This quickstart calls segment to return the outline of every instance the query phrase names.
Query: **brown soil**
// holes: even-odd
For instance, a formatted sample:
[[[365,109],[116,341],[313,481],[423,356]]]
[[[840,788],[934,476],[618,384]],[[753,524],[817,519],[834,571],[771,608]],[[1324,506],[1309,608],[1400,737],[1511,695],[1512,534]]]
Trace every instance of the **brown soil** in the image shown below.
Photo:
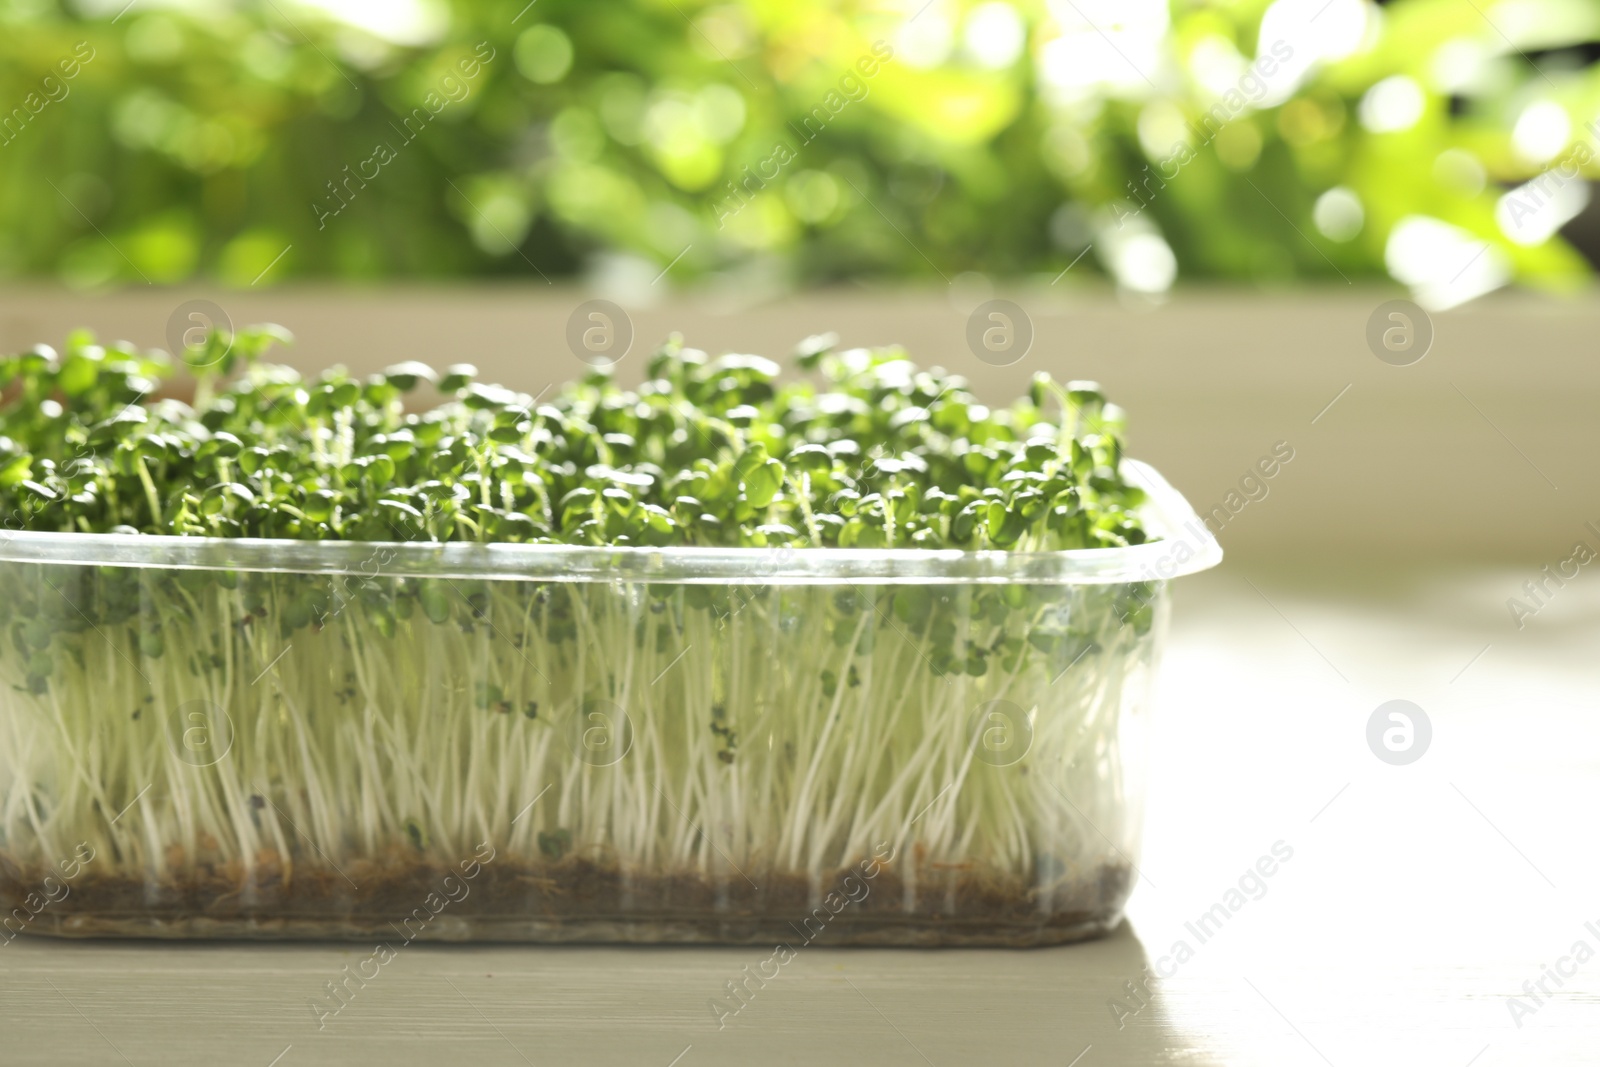
[[[909,902],[903,876],[889,864],[870,880],[847,868],[822,881],[815,899],[808,879],[789,872],[748,872],[755,884],[734,872],[718,883],[693,873],[632,872],[572,855],[558,862],[530,864],[501,855],[468,880],[461,871],[417,861],[350,861],[341,873],[298,867],[288,879],[275,867],[259,868],[247,884],[236,869],[199,868],[182,881],[158,881],[85,867],[69,884],[70,894],[31,913],[22,903],[53,872],[24,870],[0,855],[0,918],[28,916],[22,932],[71,937],[299,939],[377,940],[396,947],[411,940],[766,944],[955,945],[1026,946],[1056,944],[1096,936],[1116,927],[1132,883],[1128,868],[1109,865],[1082,879],[1064,879],[1046,890],[1018,879],[1004,880],[968,871],[923,869]],[[19,918],[13,918],[1,939],[18,930]],[[857,899],[840,905],[846,886]]]

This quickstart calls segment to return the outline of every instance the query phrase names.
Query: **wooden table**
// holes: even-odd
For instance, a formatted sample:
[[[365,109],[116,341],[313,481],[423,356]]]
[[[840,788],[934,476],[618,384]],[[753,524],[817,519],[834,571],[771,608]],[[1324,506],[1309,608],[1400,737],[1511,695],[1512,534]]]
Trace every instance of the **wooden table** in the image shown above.
[[[743,966],[767,955],[751,949],[410,947],[321,1031],[307,1002],[369,947],[68,943],[21,939],[0,948],[0,1064],[90,1065],[540,1064],[697,1065],[725,1063],[1041,1064],[1088,1067],[1112,1064],[1441,1065],[1445,1067],[1585,1063],[1600,1059],[1600,957],[1577,961],[1575,942],[1600,953],[1600,862],[1589,816],[1600,810],[1600,723],[1594,649],[1600,618],[1600,577],[1574,580],[1519,632],[1504,603],[1533,572],[1445,572],[1427,578],[1295,561],[1282,569],[1238,564],[1183,582],[1155,720],[1146,848],[1129,924],[1106,941],[1045,951],[807,950],[720,1032],[707,1003]],[[1367,721],[1381,702],[1411,699],[1430,717],[1432,744],[1416,763],[1393,767],[1368,750]],[[1250,874],[1274,849],[1293,852],[1266,878]],[[1146,964],[1171,975],[1145,984]]]

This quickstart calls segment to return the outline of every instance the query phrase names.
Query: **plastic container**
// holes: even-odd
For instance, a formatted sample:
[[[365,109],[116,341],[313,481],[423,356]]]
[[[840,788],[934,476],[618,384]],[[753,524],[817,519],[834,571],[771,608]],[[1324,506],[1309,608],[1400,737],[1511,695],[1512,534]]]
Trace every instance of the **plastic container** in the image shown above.
[[[1147,696],[1167,621],[1167,579],[1214,565],[1222,553],[1183,499],[1146,466],[1127,467],[1151,491],[1144,521],[1163,540],[1125,549],[1029,554],[911,550],[745,550],[340,543],[35,533],[4,534],[0,561],[0,942],[21,933],[86,936],[465,940],[1040,945],[1092,936],[1116,926],[1137,874]]]

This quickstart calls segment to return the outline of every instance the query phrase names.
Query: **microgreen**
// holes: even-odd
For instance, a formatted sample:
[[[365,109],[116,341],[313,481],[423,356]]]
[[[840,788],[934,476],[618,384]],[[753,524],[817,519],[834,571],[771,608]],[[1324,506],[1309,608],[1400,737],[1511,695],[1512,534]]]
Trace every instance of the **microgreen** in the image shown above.
[[[650,359],[644,384],[626,391],[600,371],[540,399],[480,381],[475,367],[401,363],[365,378],[336,369],[309,378],[260,358],[282,331],[257,328],[209,338],[176,359],[74,334],[61,354],[41,348],[0,360],[0,507],[13,530],[363,542],[364,563],[333,573],[4,562],[0,580],[0,862],[89,839],[138,877],[271,882],[276,865],[446,860],[489,838],[541,872],[595,862],[743,885],[792,876],[813,887],[885,841],[904,857],[905,909],[945,916],[957,871],[1013,902],[1029,931],[1044,913],[1100,924],[1120,906],[1136,826],[1125,805],[1120,725],[1143,701],[1162,601],[1160,583],[805,582],[773,578],[801,548],[1051,551],[1141,544],[1141,492],[1121,479],[1123,416],[1092,383],[1035,378],[1028,395],[1001,409],[983,405],[959,376],[917,369],[899,348],[841,350],[826,336],[798,348],[799,381],[760,356],[709,356],[672,339]],[[401,541],[748,548],[748,582],[493,579],[388,572]],[[203,766],[183,748],[196,704],[229,718],[229,750]],[[974,742],[995,733],[993,707],[1015,710],[1003,733],[1028,740],[1001,761]],[[200,381],[193,405],[161,396],[162,385],[181,364]],[[407,403],[425,382],[445,395],[432,409]]]
[[[598,370],[544,401],[478,380],[476,367],[459,363],[439,372],[413,361],[361,379],[337,367],[309,379],[259,358],[285,331],[256,326],[233,334],[214,333],[176,360],[74,334],[61,355],[44,346],[0,360],[0,508],[19,529],[335,540],[455,540],[606,545],[993,549],[1031,551],[1135,545],[1146,537],[1134,514],[1144,495],[1121,479],[1123,417],[1092,382],[1057,383],[1041,372],[1025,397],[1002,409],[983,405],[959,376],[920,370],[898,348],[837,350],[831,338],[810,338],[799,347],[799,364],[820,372],[828,388],[779,380],[779,365],[751,355],[708,356],[671,339],[649,362],[648,379],[638,390],[623,390]],[[199,382],[194,405],[153,397],[180,363]],[[405,397],[422,382],[435,383],[447,399],[433,410],[407,410]]]

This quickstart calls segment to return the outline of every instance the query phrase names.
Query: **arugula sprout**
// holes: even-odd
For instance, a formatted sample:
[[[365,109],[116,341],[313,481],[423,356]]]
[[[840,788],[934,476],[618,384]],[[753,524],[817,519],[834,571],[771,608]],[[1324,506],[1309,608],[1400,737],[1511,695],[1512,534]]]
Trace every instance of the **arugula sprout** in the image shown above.
[[[61,355],[42,346],[0,362],[0,507],[12,529],[368,541],[423,540],[669,546],[1003,549],[1029,551],[1121,546],[1146,540],[1135,514],[1144,494],[1121,479],[1123,418],[1092,383],[1035,378],[1028,396],[1001,410],[980,404],[961,377],[917,369],[899,348],[835,350],[832,338],[810,338],[798,349],[801,366],[820,370],[829,388],[780,381],[777,364],[748,354],[710,358],[672,338],[649,362],[649,379],[636,391],[623,390],[597,371],[540,404],[526,394],[478,381],[476,367],[402,363],[361,380],[337,368],[309,379],[259,358],[285,331],[264,326],[211,335],[180,358],[199,379],[195,405],[153,398],[176,364],[171,358],[74,334]],[[407,411],[404,398],[422,382],[435,383],[448,399],[433,410]]]
[[[743,893],[741,871],[818,886],[886,841],[895,849],[906,909],[944,915],[946,895],[979,891],[1035,936],[1043,914],[1078,935],[1112,921],[1130,885],[1124,853],[1136,848],[1137,820],[1124,776],[1123,723],[1143,705],[1165,603],[1163,583],[787,582],[770,577],[794,550],[810,547],[1046,551],[1141,544],[1140,491],[1121,480],[1123,418],[1093,384],[1036,377],[1027,396],[1002,409],[983,406],[957,376],[917,369],[898,348],[839,350],[831,337],[808,338],[796,359],[827,386],[780,380],[778,365],[750,354],[712,358],[673,339],[651,358],[645,384],[630,392],[596,371],[545,400],[481,382],[474,367],[403,363],[362,379],[336,369],[309,379],[260,359],[283,331],[263,326],[215,338],[179,357],[201,380],[194,405],[159,396],[179,360],[74,334],[61,354],[41,347],[0,361],[0,504],[13,530],[369,542],[370,565],[333,573],[5,562],[0,571],[0,860],[24,864],[86,839],[133,877],[250,885],[355,860],[375,880],[384,864],[449,862],[488,839],[540,872],[598,863],[672,878],[685,871]],[[748,582],[451,578],[384,572],[395,541],[748,547]],[[202,760],[186,746],[195,707],[228,719],[227,752]],[[446,395],[433,409],[408,409],[407,396],[426,382]],[[999,730],[1014,744],[998,759],[976,741]]]

